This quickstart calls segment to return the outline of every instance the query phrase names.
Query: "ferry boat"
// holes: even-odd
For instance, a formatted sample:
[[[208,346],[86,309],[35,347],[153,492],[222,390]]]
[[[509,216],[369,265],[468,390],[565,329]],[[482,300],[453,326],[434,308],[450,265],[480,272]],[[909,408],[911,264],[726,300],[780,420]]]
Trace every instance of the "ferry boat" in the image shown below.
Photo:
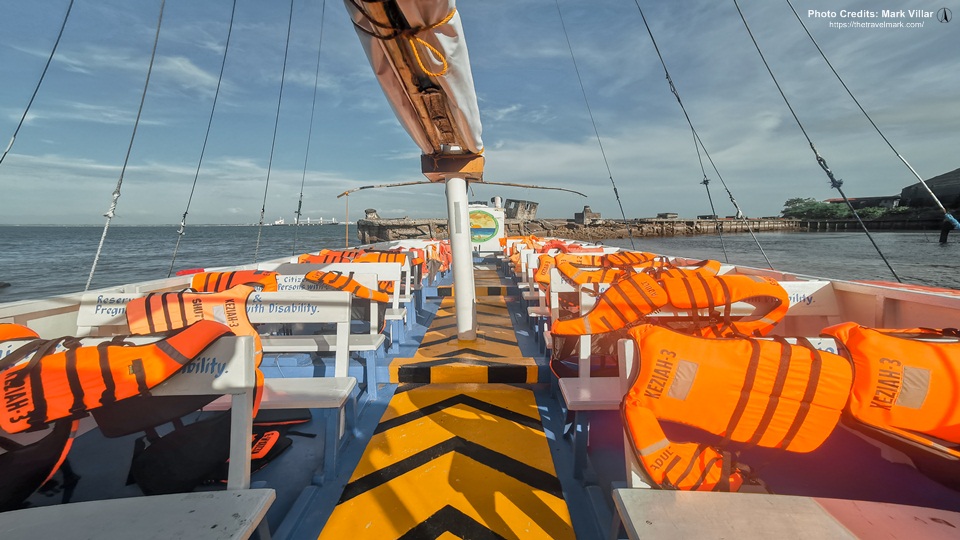
[[[955,538],[960,524],[958,406],[960,344],[955,326],[960,317],[958,291],[829,279],[555,238],[508,237],[502,206],[469,204],[467,184],[484,181],[479,115],[458,13],[452,1],[346,3],[381,85],[402,123],[423,151],[422,171],[430,181],[445,183],[450,238],[395,241],[220,268],[195,269],[175,277],[0,305],[0,363],[3,379],[4,474],[0,537],[217,538],[388,538],[893,537]]]

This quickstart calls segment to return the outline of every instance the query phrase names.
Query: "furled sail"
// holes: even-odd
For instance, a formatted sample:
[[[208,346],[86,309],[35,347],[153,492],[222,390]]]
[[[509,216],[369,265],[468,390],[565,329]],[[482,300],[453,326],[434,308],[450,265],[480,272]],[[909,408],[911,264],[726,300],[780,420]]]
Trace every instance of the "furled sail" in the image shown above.
[[[375,74],[397,117],[426,157],[456,154],[482,154],[480,117],[467,48],[455,0],[344,0]]]

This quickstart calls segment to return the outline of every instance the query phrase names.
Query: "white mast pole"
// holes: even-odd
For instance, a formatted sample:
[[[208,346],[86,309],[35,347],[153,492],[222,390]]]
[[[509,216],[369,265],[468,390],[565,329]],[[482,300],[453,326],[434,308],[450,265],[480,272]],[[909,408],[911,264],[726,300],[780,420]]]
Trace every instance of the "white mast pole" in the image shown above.
[[[473,269],[473,258],[466,186],[467,182],[463,177],[446,177],[445,187],[448,213],[448,229],[453,263],[454,297],[457,329],[459,340],[475,340],[477,335],[477,327],[475,285]]]

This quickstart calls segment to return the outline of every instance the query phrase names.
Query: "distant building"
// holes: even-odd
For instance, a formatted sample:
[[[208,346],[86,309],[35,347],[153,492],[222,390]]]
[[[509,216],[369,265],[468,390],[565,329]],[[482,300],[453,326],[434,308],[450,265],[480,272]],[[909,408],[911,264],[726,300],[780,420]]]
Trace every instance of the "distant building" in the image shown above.
[[[583,206],[583,212],[576,212],[574,215],[574,222],[579,224],[583,224],[587,225],[596,220],[601,219],[601,214],[596,212],[592,212],[590,206]]]
[[[894,195],[892,196],[866,197],[848,198],[852,206],[856,209],[871,207],[894,208],[900,206],[902,195]],[[840,198],[831,198],[824,202],[835,204],[845,204],[844,199]]]
[[[661,213],[657,213],[657,219],[677,219],[678,217],[678,213],[670,212],[665,212]]]
[[[960,208],[960,169],[954,170],[926,180],[926,183],[943,205],[948,208]],[[923,184],[918,182],[901,190],[901,202],[902,206],[919,207],[936,206]]]
[[[510,219],[531,220],[535,219],[538,207],[538,202],[521,200],[507,199],[504,204],[505,218]]]

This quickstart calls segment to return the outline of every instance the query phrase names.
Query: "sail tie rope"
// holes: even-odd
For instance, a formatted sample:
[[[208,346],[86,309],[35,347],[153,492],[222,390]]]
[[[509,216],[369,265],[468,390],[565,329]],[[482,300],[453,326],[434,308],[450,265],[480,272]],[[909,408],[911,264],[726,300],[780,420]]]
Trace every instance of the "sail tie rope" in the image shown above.
[[[115,216],[115,212],[121,192],[122,183],[129,160],[141,117],[154,63],[162,22],[165,5],[165,0],[161,0],[157,25],[147,73],[146,78],[132,132],[124,160],[108,211],[103,215],[107,218],[84,291],[89,290],[99,261],[111,221]]]
[[[388,35],[380,35],[354,22],[355,27],[371,37],[382,40],[389,40],[406,38],[416,61],[422,72],[431,77],[439,77],[445,75],[449,67],[446,59],[442,53],[418,35],[425,31],[435,29],[450,22],[456,13],[455,7],[439,22],[425,26],[399,30],[387,25],[378,22],[368,15],[355,0],[350,0],[353,5],[364,18],[375,26],[393,31]],[[442,69],[438,72],[433,72],[424,65],[418,49],[418,44],[432,53],[442,64]]]
[[[764,65],[791,114],[815,155],[817,162],[827,175],[833,188],[837,190],[863,230],[880,257],[898,282],[902,283],[902,279],[893,268],[875,241],[854,207],[841,188],[843,181],[836,178],[824,159],[819,153],[774,74],[748,24],[737,0],[734,0],[734,4],[749,36],[759,54]]]
[[[0,164],[1,164],[13,146],[18,133],[25,121],[29,111],[36,97],[60,42],[62,36],[75,0],[70,0],[62,24],[50,54],[42,71],[40,77],[31,97],[7,146],[0,157]]]
[[[235,16],[236,6],[236,0],[233,0],[233,5],[226,38],[223,56],[221,63],[219,75],[214,97],[198,162],[192,186],[185,209],[179,225],[177,240],[169,268],[167,278],[172,275],[182,238],[185,234],[185,226],[187,217],[198,182],[200,172],[212,125],[225,68],[225,63],[231,39]]]

